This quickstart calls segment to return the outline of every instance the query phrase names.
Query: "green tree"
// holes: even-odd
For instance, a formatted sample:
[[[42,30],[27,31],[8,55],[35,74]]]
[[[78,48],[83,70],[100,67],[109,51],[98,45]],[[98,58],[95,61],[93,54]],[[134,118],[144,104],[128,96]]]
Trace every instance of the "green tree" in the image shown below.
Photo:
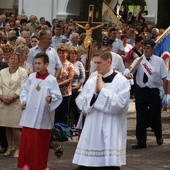
[[[123,9],[122,17],[124,21],[127,21],[128,9],[130,7],[127,7],[131,5],[132,6],[141,6],[141,10],[142,8],[144,11],[146,4],[145,0],[123,0],[122,4],[124,11]]]

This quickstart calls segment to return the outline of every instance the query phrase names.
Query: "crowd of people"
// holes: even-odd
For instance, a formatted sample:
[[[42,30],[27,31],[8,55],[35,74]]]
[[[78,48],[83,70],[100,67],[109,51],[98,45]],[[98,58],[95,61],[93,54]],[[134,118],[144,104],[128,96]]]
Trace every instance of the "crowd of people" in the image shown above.
[[[97,168],[120,169],[121,166],[126,164],[126,153],[127,113],[129,98],[133,98],[136,106],[136,135],[137,143],[131,147],[135,149],[147,148],[147,135],[146,128],[151,127],[156,137],[156,141],[158,145],[163,145],[163,139],[161,117],[161,102],[164,98],[167,104],[170,104],[170,80],[167,68],[163,59],[159,56],[154,55],[155,42],[164,31],[151,24],[140,23],[136,24],[128,23],[123,23],[122,27],[118,28],[113,24],[104,27],[100,25],[94,28],[89,25],[83,26],[79,24],[72,19],[64,20],[53,19],[51,23],[43,17],[39,18],[33,15],[28,18],[26,15],[21,15],[15,16],[14,12],[7,15],[1,13],[0,18],[0,116],[0,153],[7,157],[12,156],[18,158],[18,167],[35,170],[43,170],[47,169],[47,161],[52,130],[54,123],[59,123],[68,124],[72,127],[80,128],[76,125],[83,124],[83,127],[73,160],[73,163],[79,165],[78,169],[93,169]],[[93,30],[100,27],[102,33],[101,48],[98,47],[98,42],[92,36]],[[86,32],[79,35],[79,27],[84,28]],[[87,64],[89,64],[89,70],[86,69]],[[91,59],[87,63],[87,57]],[[42,159],[38,156],[42,154]],[[91,31],[89,34],[87,28]]]

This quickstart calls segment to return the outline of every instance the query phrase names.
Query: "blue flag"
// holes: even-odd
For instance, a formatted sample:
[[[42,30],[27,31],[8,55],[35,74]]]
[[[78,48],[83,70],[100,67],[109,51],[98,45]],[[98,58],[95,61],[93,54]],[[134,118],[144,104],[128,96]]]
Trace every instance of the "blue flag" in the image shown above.
[[[160,39],[159,37],[159,39],[156,46],[154,50],[154,54],[165,59],[170,52],[170,27],[168,27],[168,30],[167,28],[163,34],[162,35]],[[164,56],[162,55],[166,55],[166,57]]]

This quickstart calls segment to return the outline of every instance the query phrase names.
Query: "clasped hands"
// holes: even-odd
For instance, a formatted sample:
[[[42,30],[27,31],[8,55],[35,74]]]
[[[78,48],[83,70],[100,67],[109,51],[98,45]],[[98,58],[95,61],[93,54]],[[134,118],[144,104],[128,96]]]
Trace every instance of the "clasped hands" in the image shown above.
[[[104,83],[102,79],[102,75],[100,74],[98,74],[96,83],[96,87],[95,91],[98,95],[103,87],[104,89]]]
[[[15,93],[13,97],[5,97],[2,95],[0,96],[0,100],[6,105],[10,105],[12,103],[20,96],[17,95]]]

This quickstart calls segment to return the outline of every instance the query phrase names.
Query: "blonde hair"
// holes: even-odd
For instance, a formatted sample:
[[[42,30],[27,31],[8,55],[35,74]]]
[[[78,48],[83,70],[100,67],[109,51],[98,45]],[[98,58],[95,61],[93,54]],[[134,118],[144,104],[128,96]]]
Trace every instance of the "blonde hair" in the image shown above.
[[[57,52],[62,51],[63,52],[67,51],[65,52],[68,52],[68,47],[63,43],[59,44],[59,45],[57,49]]]
[[[112,62],[112,56],[111,52],[107,50],[108,51],[101,51],[100,53],[100,57],[102,60],[106,60],[110,59]]]
[[[73,53],[75,53],[77,56],[77,61],[79,57],[79,51],[77,47],[71,46],[69,47],[68,48],[68,54]],[[70,59],[70,58],[69,54],[67,58]]]
[[[73,52],[74,53],[78,54],[78,48],[73,46],[71,46],[68,48],[68,52],[71,53]]]
[[[26,44],[26,40],[22,37],[18,37],[16,40],[15,45],[17,46]]]
[[[14,51],[16,52],[14,53],[20,56],[21,54],[22,56],[24,52],[28,52],[29,50],[29,49],[27,45],[20,45],[16,47]]]

